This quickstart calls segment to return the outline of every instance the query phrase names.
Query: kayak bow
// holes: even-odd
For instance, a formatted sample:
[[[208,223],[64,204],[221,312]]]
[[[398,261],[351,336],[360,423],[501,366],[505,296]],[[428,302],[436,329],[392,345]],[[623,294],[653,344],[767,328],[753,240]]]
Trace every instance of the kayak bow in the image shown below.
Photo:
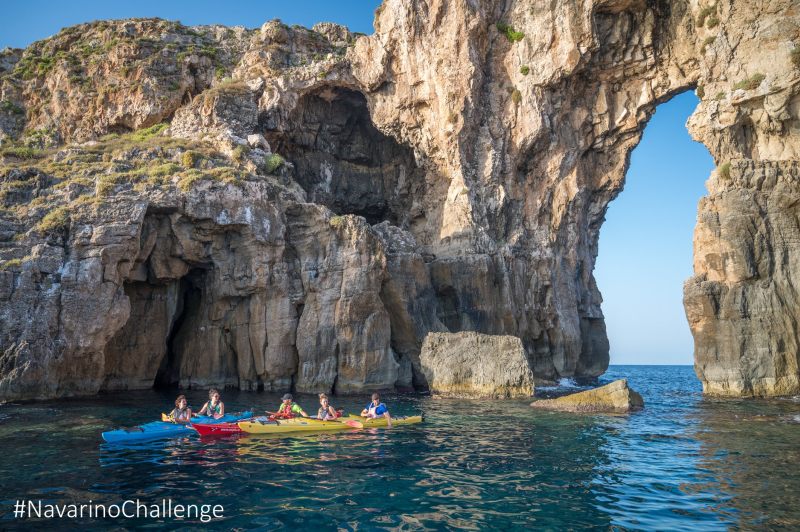
[[[137,426],[109,431],[101,433],[103,440],[109,443],[118,443],[137,442],[158,439],[179,437],[191,435],[196,433],[191,424],[183,424],[166,421],[156,421]],[[226,415],[218,419],[202,416],[195,418],[199,423],[209,424],[228,423],[252,417],[252,412],[247,412]]]

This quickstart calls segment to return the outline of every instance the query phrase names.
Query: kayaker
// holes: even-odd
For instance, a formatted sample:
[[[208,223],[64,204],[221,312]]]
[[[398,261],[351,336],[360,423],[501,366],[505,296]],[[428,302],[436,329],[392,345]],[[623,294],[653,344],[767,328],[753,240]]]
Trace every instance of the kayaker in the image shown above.
[[[187,423],[191,421],[192,411],[188,406],[185,395],[179,395],[175,401],[175,407],[169,414],[171,420],[176,423]]]
[[[380,401],[380,395],[377,393],[373,393],[371,397],[371,401],[362,411],[360,416],[372,419],[383,417],[387,419],[387,427],[391,427],[391,418],[387,406]]]
[[[304,417],[309,417],[305,411],[297,404],[293,402],[293,398],[291,394],[287,393],[282,398],[282,403],[279,407],[275,415],[276,418],[290,418],[295,416],[296,413]]]
[[[320,405],[321,405],[318,411],[317,418],[323,420],[335,420],[338,416],[337,412],[334,407],[330,405],[328,396],[324,392],[319,394]]]
[[[225,410],[224,403],[220,400],[220,395],[217,389],[213,388],[209,390],[209,401],[205,403],[201,410],[199,411],[199,415],[202,415],[219,419],[225,415]]]

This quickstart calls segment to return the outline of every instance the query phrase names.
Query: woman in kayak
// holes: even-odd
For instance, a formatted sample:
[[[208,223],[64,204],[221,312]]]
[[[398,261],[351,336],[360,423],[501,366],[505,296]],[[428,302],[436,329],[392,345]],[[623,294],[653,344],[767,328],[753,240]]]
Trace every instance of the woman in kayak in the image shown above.
[[[187,401],[185,395],[179,395],[175,401],[175,407],[169,415],[171,420],[176,423],[187,423],[191,421],[192,413],[191,408],[188,407]]]
[[[219,391],[213,388],[209,390],[209,401],[205,403],[201,410],[199,411],[199,415],[204,416],[212,417],[215,419],[219,419],[225,415],[225,409],[224,404],[220,399]]]
[[[378,393],[373,393],[371,397],[372,401],[361,411],[361,416],[373,419],[381,417],[385,417],[387,420],[387,427],[391,427],[391,418],[387,406],[380,401],[380,397]]]
[[[287,393],[282,398],[282,403],[279,407],[277,412],[273,415],[277,418],[291,418],[298,414],[304,417],[309,417],[305,411],[297,404],[293,402],[293,398],[291,394]]]
[[[337,419],[338,415],[334,407],[330,405],[328,396],[322,392],[319,396],[320,404],[321,405],[318,411],[317,418],[323,420],[332,420]]]

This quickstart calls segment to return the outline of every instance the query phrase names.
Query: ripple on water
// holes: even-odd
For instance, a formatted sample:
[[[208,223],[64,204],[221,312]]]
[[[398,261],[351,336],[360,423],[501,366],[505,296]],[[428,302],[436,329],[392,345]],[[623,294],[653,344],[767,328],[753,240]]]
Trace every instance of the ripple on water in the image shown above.
[[[186,438],[122,447],[99,443],[100,430],[148,421],[172,402],[172,397],[154,392],[29,405],[0,405],[0,487],[9,498],[40,497],[53,501],[88,500],[116,502],[133,496],[152,501],[171,496],[181,502],[218,502],[227,508],[223,528],[257,529],[308,528],[356,530],[446,528],[480,529],[612,527],[650,529],[797,528],[800,503],[800,452],[796,444],[800,424],[800,405],[794,401],[704,401],[690,368],[612,367],[608,380],[624,376],[645,397],[646,410],[630,416],[576,416],[531,410],[525,401],[459,401],[412,397],[386,397],[395,414],[424,413],[426,422],[417,426],[279,437]],[[225,393],[229,409],[257,406],[272,407],[279,398],[263,394]],[[362,400],[337,398],[337,406],[359,411]],[[204,399],[202,392],[187,393],[196,405]],[[301,405],[314,405],[314,397],[299,397]],[[86,528],[109,526],[109,522],[77,525]],[[4,512],[0,529],[11,517]]]

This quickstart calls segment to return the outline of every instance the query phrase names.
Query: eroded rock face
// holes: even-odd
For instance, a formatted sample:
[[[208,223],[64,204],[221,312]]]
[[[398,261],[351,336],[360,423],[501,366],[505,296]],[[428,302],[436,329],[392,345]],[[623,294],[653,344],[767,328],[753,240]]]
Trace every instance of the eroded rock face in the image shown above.
[[[534,379],[525,350],[520,339],[512,336],[496,336],[470,332],[460,333],[429,333],[425,338],[420,356],[420,363],[431,392],[435,395],[452,397],[501,398],[530,397],[534,390]]]
[[[793,270],[800,95],[799,9],[790,1],[709,3],[596,0],[549,4],[524,0],[386,0],[377,14],[375,35],[360,36],[326,23],[309,30],[271,21],[256,30],[213,26],[193,28],[158,20],[102,22],[72,28],[27,49],[0,53],[0,128],[4,149],[0,222],[0,398],[44,397],[166,384],[351,392],[377,388],[426,388],[420,356],[423,340],[430,332],[472,332],[519,337],[535,379],[594,378],[607,369],[609,347],[593,271],[599,232],[608,204],[622,189],[628,159],[657,103],[695,86],[702,100],[688,127],[719,163],[700,208],[695,244],[695,275],[684,288],[687,316],[696,340],[696,368],[707,393],[772,395],[799,392]]]
[[[541,399],[530,404],[533,408],[578,413],[628,413],[645,407],[641,395],[629,388],[626,379],[621,379],[600,387],[552,399]]]

